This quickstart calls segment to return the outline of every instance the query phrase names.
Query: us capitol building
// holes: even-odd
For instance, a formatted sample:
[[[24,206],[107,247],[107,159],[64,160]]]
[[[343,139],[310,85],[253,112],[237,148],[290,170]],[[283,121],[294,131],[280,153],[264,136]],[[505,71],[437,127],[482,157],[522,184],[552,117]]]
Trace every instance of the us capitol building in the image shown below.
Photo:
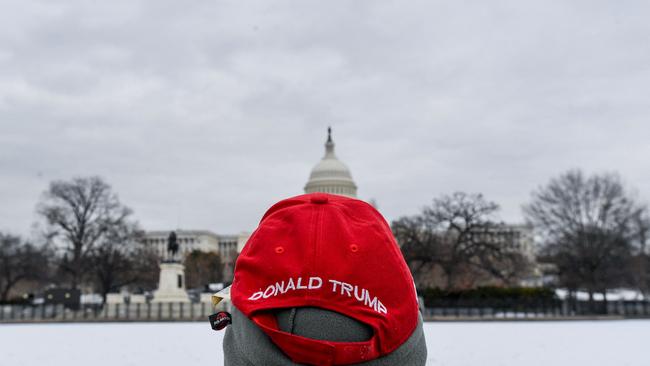
[[[223,264],[223,276],[224,282],[231,282],[234,271],[234,263],[238,254],[242,249],[251,234],[246,232],[235,235],[227,235],[217,234],[208,230],[175,230],[181,258],[194,250],[219,253]],[[337,158],[331,128],[328,128],[328,133],[325,145],[325,153],[323,157],[312,169],[308,180],[304,188],[305,193],[320,192],[355,197],[357,196],[357,187],[347,166]],[[508,243],[510,250],[519,251],[530,259],[534,259],[534,242],[532,228],[522,225],[508,225],[503,232],[495,233],[496,240],[503,244]],[[145,243],[152,246],[157,252],[161,259],[168,259],[167,242],[170,231],[150,231],[145,234]]]
[[[219,253],[223,264],[223,277],[225,282],[231,282],[234,270],[234,261],[251,234],[246,232],[235,235],[227,235],[217,234],[208,230],[175,230],[179,247],[179,253],[182,258],[194,250]],[[328,133],[325,145],[325,155],[314,167],[304,188],[305,193],[321,192],[342,195],[352,197],[357,197],[357,187],[347,166],[335,156],[335,146],[332,136],[331,128],[328,128]],[[150,231],[145,233],[145,243],[153,247],[161,259],[168,259],[167,244],[170,231]]]

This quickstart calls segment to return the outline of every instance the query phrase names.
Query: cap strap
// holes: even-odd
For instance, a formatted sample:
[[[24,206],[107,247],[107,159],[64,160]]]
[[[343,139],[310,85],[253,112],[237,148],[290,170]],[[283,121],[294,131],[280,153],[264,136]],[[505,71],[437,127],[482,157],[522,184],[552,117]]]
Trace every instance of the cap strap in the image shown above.
[[[277,320],[273,314],[265,313],[253,315],[251,318],[291,360],[297,363],[301,363],[321,365],[344,365],[358,363],[371,360],[379,357],[378,347],[376,345],[376,336],[373,336],[369,341],[361,342],[336,342],[313,339],[280,331],[277,325]]]

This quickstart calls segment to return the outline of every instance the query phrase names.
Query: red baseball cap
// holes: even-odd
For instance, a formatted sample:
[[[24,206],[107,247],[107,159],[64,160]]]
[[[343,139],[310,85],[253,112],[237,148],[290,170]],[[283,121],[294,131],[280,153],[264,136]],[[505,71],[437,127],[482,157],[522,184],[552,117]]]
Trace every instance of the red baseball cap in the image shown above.
[[[418,323],[418,307],[413,279],[388,225],[379,212],[366,202],[342,196],[319,193],[313,193],[290,198],[277,203],[267,211],[237,259],[230,296],[233,304],[267,334],[276,345],[294,362],[321,365],[343,365],[363,362],[387,355],[404,343],[414,331]],[[280,331],[273,309],[315,307],[340,313],[367,325],[373,330],[373,338],[364,342],[337,342],[318,340]]]

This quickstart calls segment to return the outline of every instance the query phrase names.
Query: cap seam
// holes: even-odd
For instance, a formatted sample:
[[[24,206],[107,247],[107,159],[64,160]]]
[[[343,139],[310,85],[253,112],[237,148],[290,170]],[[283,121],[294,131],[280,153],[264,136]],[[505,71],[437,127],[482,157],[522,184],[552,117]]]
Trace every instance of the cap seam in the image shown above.
[[[322,226],[322,221],[324,205],[313,205],[316,207],[315,218],[312,222],[313,226],[313,236],[312,240],[313,248],[312,257],[310,263],[311,265],[307,268],[311,268],[313,273],[320,273],[318,265],[318,260],[320,253],[320,247]],[[307,292],[306,296],[306,300],[313,301],[314,296]]]

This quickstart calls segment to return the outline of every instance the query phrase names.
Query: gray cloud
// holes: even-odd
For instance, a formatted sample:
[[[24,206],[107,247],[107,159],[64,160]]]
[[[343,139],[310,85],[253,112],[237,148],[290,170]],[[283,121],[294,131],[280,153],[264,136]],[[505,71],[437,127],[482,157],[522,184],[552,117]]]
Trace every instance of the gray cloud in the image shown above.
[[[0,229],[26,233],[36,219],[35,204],[50,180],[93,174],[104,176],[147,229],[204,228],[227,234],[252,229],[267,206],[279,199],[301,193],[311,167],[322,157],[326,125],[333,125],[338,155],[350,166],[362,199],[375,198],[388,219],[415,212],[435,196],[457,190],[480,192],[501,204],[504,220],[521,221],[520,205],[528,199],[531,190],[567,168],[581,167],[589,171],[619,171],[644,199],[650,196],[650,176],[645,159],[650,155],[647,94],[650,90],[650,27],[645,16],[650,7],[642,2],[569,1],[345,2],[287,1],[272,2],[176,1],[25,1],[3,4],[0,22]]]

